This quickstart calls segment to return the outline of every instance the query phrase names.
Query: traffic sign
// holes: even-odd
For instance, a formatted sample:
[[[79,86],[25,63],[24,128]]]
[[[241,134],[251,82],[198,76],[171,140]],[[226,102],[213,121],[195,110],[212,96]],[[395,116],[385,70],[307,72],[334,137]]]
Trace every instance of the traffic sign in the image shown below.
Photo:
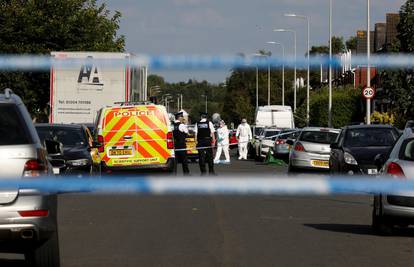
[[[364,87],[362,94],[363,92],[363,97],[366,99],[372,99],[375,95],[375,90],[374,88],[366,87],[365,89]]]

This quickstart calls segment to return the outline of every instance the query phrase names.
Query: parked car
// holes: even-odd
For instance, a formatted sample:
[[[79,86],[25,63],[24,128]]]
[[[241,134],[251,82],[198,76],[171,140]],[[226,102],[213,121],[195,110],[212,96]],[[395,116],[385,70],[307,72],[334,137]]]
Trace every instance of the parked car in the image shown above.
[[[298,169],[310,169],[329,170],[330,146],[336,140],[340,130],[337,129],[325,128],[307,127],[302,130],[295,142],[288,140],[287,143],[293,146],[289,155],[289,172],[292,172]]]
[[[386,195],[382,194],[374,196],[373,210],[372,215],[372,227],[375,232],[381,234],[391,234],[394,226],[396,225],[403,226],[407,226],[414,223],[414,192],[408,193],[409,192],[396,195]],[[379,154],[375,157],[376,163],[381,175],[389,176],[397,178],[401,178],[405,179],[414,177],[414,134],[412,128],[406,128],[403,134],[394,145],[389,155],[385,154]]]
[[[36,124],[35,126],[41,140],[45,140],[49,139],[58,141],[63,144],[63,158],[66,164],[65,174],[76,175],[85,175],[100,174],[100,170],[99,159],[96,158],[99,156],[93,145],[93,139],[88,128],[84,125],[70,124],[48,124]]]
[[[281,132],[281,129],[273,128],[266,128],[264,131],[263,136],[260,140],[259,143],[258,154],[261,159],[267,158],[266,157],[270,150],[274,145],[276,139]]]
[[[42,193],[29,189],[10,189],[0,189],[0,233],[1,237],[0,248],[1,252],[23,253],[30,266],[60,266],[57,223],[57,198],[55,194]],[[50,149],[60,147],[57,143],[46,151],[37,134],[29,114],[21,99],[7,88],[0,96],[0,133],[2,137],[0,141],[0,152],[2,159],[0,163],[0,177],[12,179],[29,178],[34,179],[39,176],[53,175],[51,166],[47,159],[47,153],[59,153]]]
[[[384,125],[354,125],[344,127],[337,141],[331,145],[331,155],[329,163],[329,166],[332,173],[350,174],[365,175],[363,174],[373,175],[377,174],[377,168],[374,159],[377,154],[388,154],[397,139],[400,135],[399,131],[394,126]]]
[[[237,148],[238,146],[238,141],[236,135],[236,130],[229,130],[229,147],[230,149]]]
[[[283,129],[277,137],[274,142],[273,151],[274,156],[278,158],[288,158],[292,146],[290,145],[285,141],[290,140],[292,141],[290,142],[295,142],[301,131],[297,129]]]

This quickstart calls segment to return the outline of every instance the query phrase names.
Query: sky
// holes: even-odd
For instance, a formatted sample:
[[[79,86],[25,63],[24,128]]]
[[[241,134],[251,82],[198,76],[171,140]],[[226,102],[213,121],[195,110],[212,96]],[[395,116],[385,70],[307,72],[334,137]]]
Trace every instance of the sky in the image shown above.
[[[306,23],[303,19],[284,17],[284,13],[294,13],[310,17],[310,45],[327,45],[329,37],[329,0],[187,0],[100,0],[106,3],[109,10],[116,10],[122,12],[119,34],[123,34],[126,38],[126,51],[136,54],[163,55],[169,54],[174,55],[193,54],[200,55],[234,55],[238,53],[251,54],[261,49],[271,50],[274,55],[281,55],[281,49],[274,45],[267,45],[266,41],[274,41],[283,43],[286,47],[286,55],[293,55],[293,35],[288,33],[275,33],[271,29],[280,28],[296,29],[298,38],[297,50],[298,57],[306,53]],[[333,36],[342,36],[346,39],[354,35],[358,29],[366,29],[366,0],[333,0]],[[205,80],[214,83],[223,82],[229,74],[227,70],[213,71],[158,71],[154,73],[150,68],[149,73],[161,75],[169,82],[187,81],[188,79]],[[398,12],[405,0],[371,0],[371,14],[372,28],[376,22],[385,22],[385,13]]]

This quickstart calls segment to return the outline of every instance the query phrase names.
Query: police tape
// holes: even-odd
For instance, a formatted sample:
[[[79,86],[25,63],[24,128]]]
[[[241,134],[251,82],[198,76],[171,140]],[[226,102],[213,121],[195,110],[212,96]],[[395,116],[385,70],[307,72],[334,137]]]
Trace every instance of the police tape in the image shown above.
[[[221,147],[225,148],[228,146],[235,146],[241,144],[251,143],[251,140],[247,141],[241,141],[231,143],[230,141],[227,141],[224,143],[217,142],[217,144],[209,146],[203,146],[199,147],[195,146],[189,146],[185,148],[179,149],[174,149],[174,151],[180,151],[197,150],[215,148]],[[293,133],[300,132],[300,130],[293,130],[291,131],[274,135],[266,137],[265,138],[269,140],[273,138],[275,138],[275,140],[279,137],[284,136],[288,136],[292,134]]]
[[[362,176],[358,177],[323,176],[301,177],[275,176],[267,176],[255,174],[250,176],[246,175],[219,176],[213,177],[188,177],[184,178],[136,176],[121,176],[113,178],[85,178],[71,177],[16,179],[0,179],[0,189],[10,194],[16,189],[34,194],[41,193],[114,193],[118,194],[181,195],[193,194],[198,195],[321,195],[347,194],[354,195],[380,194],[414,196],[414,179],[379,178]]]
[[[304,57],[295,59],[293,56],[287,56],[283,58],[276,57],[250,56],[204,55],[138,55],[131,58],[120,59],[96,58],[55,58],[48,55],[0,55],[0,70],[15,71],[19,70],[24,71],[42,70],[45,71],[52,69],[78,67],[83,64],[94,64],[101,67],[124,67],[122,66],[148,67],[154,70],[163,70],[167,69],[180,70],[192,69],[199,70],[203,69],[208,70],[218,69],[253,68],[267,69],[269,67],[304,68],[311,67],[318,68],[322,65],[327,66],[330,64],[334,67],[351,66],[366,66],[368,63],[366,56],[353,56],[350,62],[343,62],[339,57],[335,57],[331,60],[327,57],[311,57],[309,61]],[[407,68],[414,67],[414,55],[404,54],[391,54],[389,55],[372,55],[369,62],[371,66],[387,68]]]

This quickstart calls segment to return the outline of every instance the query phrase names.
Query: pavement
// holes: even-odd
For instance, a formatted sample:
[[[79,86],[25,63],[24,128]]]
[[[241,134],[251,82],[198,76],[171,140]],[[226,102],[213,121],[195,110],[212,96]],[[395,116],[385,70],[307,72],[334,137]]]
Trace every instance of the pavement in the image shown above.
[[[59,197],[59,230],[61,261],[63,267],[88,266],[246,266],[403,266],[411,266],[414,261],[414,229],[398,229],[393,237],[375,236],[370,229],[372,196],[325,196],[321,197],[295,196],[154,196],[65,194]],[[252,179],[262,174],[286,174],[287,166],[269,165],[252,161],[238,161],[233,158],[231,165],[216,165],[217,179],[226,179],[226,174],[241,173],[251,175]],[[21,260],[9,260],[0,260],[0,266],[24,266]],[[191,171],[194,176],[199,174],[198,164],[190,164]]]

